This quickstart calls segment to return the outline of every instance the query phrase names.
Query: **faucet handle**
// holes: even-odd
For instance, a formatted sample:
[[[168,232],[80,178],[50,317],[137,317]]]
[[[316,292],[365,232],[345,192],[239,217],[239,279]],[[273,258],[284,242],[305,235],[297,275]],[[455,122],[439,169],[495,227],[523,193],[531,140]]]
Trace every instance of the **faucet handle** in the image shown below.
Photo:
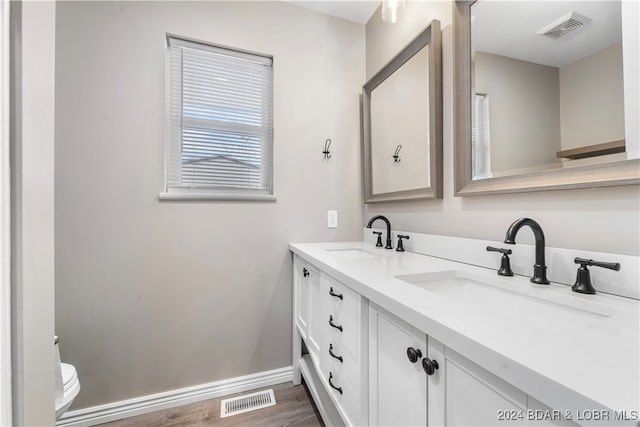
[[[590,276],[590,272],[586,266],[595,266],[618,271],[620,270],[620,264],[618,263],[602,262],[576,257],[573,262],[580,265],[577,272],[576,281],[572,287],[572,291],[587,294],[595,294],[596,291],[591,282]]]
[[[398,240],[396,251],[400,252],[404,252],[405,251],[402,240],[405,239],[410,239],[410,236],[406,235],[399,235],[397,236]]]
[[[512,254],[512,250],[510,249],[499,248],[488,246],[487,245],[486,250],[490,252],[498,252],[502,254],[500,267],[497,273],[502,276],[513,276],[513,272],[510,265],[510,260],[508,255]]]
[[[492,252],[497,252],[508,255],[512,254],[512,249],[498,248],[490,246],[487,246],[486,249],[487,251]]]
[[[595,261],[590,259],[586,259],[577,257],[574,259],[574,263],[579,264],[582,266],[594,266],[601,267],[618,271],[620,270],[620,263],[605,262]]]
[[[381,239],[382,232],[378,232],[374,231],[372,233],[377,235],[377,238],[376,247],[381,247],[383,246],[382,241],[382,237]]]

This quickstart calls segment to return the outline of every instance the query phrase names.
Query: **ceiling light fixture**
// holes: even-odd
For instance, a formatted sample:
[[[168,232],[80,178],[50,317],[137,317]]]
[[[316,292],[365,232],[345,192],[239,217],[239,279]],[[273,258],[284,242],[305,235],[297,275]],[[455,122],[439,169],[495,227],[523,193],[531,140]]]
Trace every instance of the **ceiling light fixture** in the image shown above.
[[[397,22],[399,18],[404,12],[405,6],[404,0],[383,0],[382,5],[382,9],[381,14],[383,22],[393,23]]]

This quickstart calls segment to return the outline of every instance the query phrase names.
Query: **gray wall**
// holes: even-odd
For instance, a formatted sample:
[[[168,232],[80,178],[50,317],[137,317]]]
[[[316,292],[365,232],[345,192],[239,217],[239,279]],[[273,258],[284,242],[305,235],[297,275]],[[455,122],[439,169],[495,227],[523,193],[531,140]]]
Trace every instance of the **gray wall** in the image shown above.
[[[259,372],[291,365],[291,257],[286,246],[289,242],[357,240],[361,238],[361,194],[358,96],[364,76],[364,26],[313,12],[282,2],[57,2],[56,37],[56,196],[55,200],[56,262],[56,323],[62,359],[75,365],[83,388],[74,405],[75,409]],[[164,126],[165,32],[274,55],[275,79],[275,203],[223,202],[158,202],[158,194],[163,190]],[[339,229],[326,229],[327,209],[339,210]],[[322,160],[325,139],[332,138],[332,160]]]
[[[559,69],[560,87],[560,107],[561,119],[562,149],[566,150],[601,143],[625,139],[624,106],[623,55],[622,44],[618,43],[565,66]]]
[[[551,164],[561,162],[556,157],[556,152],[561,150],[559,73],[558,68],[541,65],[502,56],[476,51],[474,61],[475,92],[487,94],[489,103],[491,172],[496,173],[517,169]]]
[[[378,10],[366,27],[366,75],[371,76],[385,64],[389,59],[434,18],[441,20],[443,32],[443,63],[444,199],[435,201],[374,204],[365,206],[365,220],[375,214],[384,214],[388,216],[394,229],[435,234],[494,240],[502,239],[510,223],[521,216],[529,216],[539,221],[545,232],[547,244],[551,246],[635,255],[640,253],[640,236],[639,195],[638,186],[623,187],[460,198],[453,196],[454,163],[452,62],[453,58],[452,35],[452,3],[448,1],[407,2],[405,15],[396,24],[390,25],[382,22]],[[532,242],[532,234],[525,230],[517,240],[524,242]]]

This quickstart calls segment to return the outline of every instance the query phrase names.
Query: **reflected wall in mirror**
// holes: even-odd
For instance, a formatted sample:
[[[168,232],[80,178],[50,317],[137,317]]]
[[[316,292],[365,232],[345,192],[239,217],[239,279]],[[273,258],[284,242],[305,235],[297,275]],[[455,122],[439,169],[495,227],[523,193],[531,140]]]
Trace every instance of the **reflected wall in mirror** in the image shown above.
[[[442,198],[442,98],[440,21],[433,22],[363,86],[362,105],[362,131],[364,154],[365,203],[399,200]]]
[[[478,1],[456,1],[454,23],[455,75],[456,195],[462,195],[632,184],[639,183],[638,161],[626,159],[638,156],[637,124],[625,124],[625,105],[637,104],[637,94],[625,89],[625,68],[623,51],[624,35],[620,1]],[[639,45],[632,35],[630,45]],[[629,61],[637,67],[637,56]]]

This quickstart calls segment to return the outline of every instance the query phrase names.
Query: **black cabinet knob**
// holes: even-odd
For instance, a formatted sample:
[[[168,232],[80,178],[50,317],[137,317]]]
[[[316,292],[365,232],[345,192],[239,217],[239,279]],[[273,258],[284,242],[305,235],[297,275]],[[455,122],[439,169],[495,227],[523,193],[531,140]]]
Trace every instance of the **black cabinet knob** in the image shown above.
[[[429,359],[430,358],[425,358],[423,359],[422,360],[422,364],[423,368],[427,375],[433,375],[435,372],[439,367],[437,361]]]
[[[408,347],[406,352],[408,358],[411,363],[416,363],[422,356],[421,350],[420,349],[416,349],[412,347]]]
[[[309,271],[305,268],[303,268],[303,275],[304,277],[308,277],[309,275]]]

